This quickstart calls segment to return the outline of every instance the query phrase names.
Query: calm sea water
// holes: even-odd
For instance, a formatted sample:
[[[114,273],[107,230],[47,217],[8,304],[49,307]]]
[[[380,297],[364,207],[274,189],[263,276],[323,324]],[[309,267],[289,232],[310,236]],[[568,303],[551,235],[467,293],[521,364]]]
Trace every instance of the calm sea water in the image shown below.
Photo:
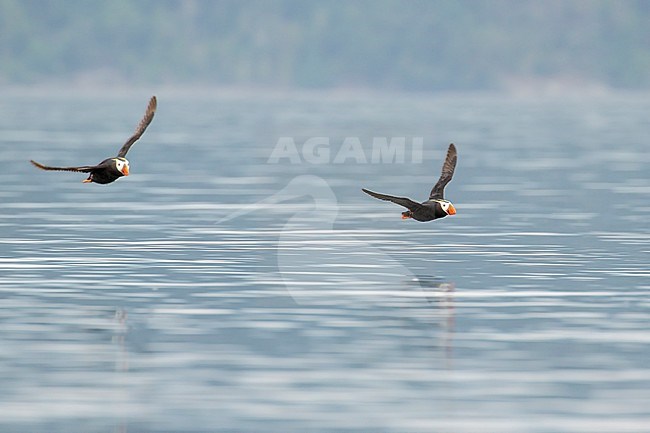
[[[0,98],[0,426],[2,432],[251,432],[647,432],[650,425],[650,147],[650,98],[619,96],[567,100],[395,95],[290,94],[286,95],[220,94],[192,95],[158,92],[159,110],[148,132],[130,151],[131,175],[107,186],[82,184],[83,174],[39,172],[27,160],[63,165],[91,164],[115,154],[141,116],[150,94],[61,95],[8,94]],[[400,220],[400,207],[365,196],[360,187],[423,200],[437,178],[448,142],[454,141],[460,151],[457,172],[446,192],[459,214],[427,224]],[[371,164],[374,137],[405,137],[405,163]],[[303,144],[314,137],[328,138],[330,156],[315,161]],[[274,148],[292,138],[298,156],[268,162]],[[410,144],[421,137],[424,152],[420,163]]]

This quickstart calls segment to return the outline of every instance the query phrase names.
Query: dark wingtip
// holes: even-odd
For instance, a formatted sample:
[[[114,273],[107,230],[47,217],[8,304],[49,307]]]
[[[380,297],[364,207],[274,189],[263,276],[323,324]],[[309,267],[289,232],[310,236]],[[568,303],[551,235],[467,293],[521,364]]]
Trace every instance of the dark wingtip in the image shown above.
[[[155,113],[157,109],[157,99],[155,95],[151,97],[149,103],[147,107],[147,115],[152,114],[150,115],[155,115]]]
[[[39,163],[33,160],[30,160],[30,163],[36,167],[38,168],[42,168],[43,167],[42,164]]]

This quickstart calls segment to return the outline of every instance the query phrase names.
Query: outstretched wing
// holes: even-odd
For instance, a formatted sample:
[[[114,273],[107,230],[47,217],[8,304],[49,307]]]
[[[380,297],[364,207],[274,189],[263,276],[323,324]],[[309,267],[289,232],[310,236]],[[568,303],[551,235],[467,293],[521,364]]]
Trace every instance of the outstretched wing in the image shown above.
[[[142,135],[146,129],[153,119],[157,106],[157,100],[155,96],[152,96],[147,107],[146,111],[144,116],[138,125],[134,133],[124,144],[119,151],[117,157],[125,157],[131,147]]]
[[[374,192],[366,189],[362,189],[362,191],[371,196],[385,201],[389,201],[397,204],[407,208],[412,211],[415,211],[421,207],[422,205],[408,198],[392,196]]]
[[[33,160],[29,160],[33,165],[43,170],[54,171],[82,172],[87,173],[92,171],[98,167],[96,166],[90,166],[68,167],[58,167],[46,166],[37,162]]]
[[[444,188],[452,179],[457,161],[457,153],[455,145],[452,142],[449,146],[445,161],[442,167],[442,172],[440,178],[433,188],[430,193],[429,199],[444,199]]]

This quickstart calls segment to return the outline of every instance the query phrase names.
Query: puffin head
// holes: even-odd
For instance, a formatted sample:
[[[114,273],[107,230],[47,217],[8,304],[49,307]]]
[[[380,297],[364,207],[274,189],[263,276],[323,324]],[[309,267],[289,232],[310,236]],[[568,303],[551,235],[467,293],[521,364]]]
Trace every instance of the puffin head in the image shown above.
[[[128,176],[129,174],[129,163],[127,159],[120,157],[114,158],[116,170],[117,169],[124,176]]]
[[[452,203],[448,201],[444,200],[443,200],[438,201],[438,202],[442,210],[448,215],[454,215],[456,214],[456,210]]]

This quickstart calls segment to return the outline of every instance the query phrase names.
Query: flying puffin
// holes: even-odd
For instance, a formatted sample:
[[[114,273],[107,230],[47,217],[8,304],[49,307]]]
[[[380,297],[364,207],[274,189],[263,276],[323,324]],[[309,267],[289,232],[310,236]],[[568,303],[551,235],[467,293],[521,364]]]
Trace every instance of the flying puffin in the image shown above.
[[[402,219],[407,219],[411,218],[423,222],[429,221],[456,214],[456,209],[450,201],[444,199],[444,188],[452,179],[457,160],[457,153],[455,145],[452,142],[449,146],[440,178],[431,191],[428,200],[422,203],[418,203],[406,197],[398,197],[377,193],[364,188],[362,191],[376,198],[387,201],[393,202],[407,208],[409,210],[402,213]]]
[[[157,106],[157,100],[155,96],[152,96],[148,105],[144,116],[138,125],[134,133],[124,144],[119,151],[116,157],[108,158],[93,166],[65,167],[54,167],[41,164],[33,160],[29,160],[33,165],[43,170],[56,171],[65,171],[90,173],[87,179],[83,180],[84,183],[90,183],[107,184],[115,181],[120,177],[129,175],[129,163],[125,156],[131,147],[142,135],[153,119]]]

